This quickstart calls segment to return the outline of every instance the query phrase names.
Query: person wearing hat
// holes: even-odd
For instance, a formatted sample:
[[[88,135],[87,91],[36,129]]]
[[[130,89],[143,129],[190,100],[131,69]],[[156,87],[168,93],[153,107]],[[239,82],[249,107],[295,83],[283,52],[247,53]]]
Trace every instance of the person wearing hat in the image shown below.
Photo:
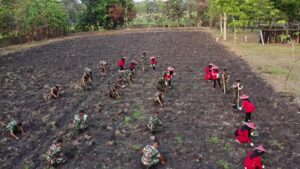
[[[153,166],[157,165],[161,163],[161,164],[165,164],[165,160],[164,159],[157,149],[159,147],[160,143],[158,141],[154,141],[153,145],[148,145],[143,148],[143,154],[141,160],[142,164],[149,168]]]
[[[108,68],[108,63],[105,61],[100,61],[100,68],[101,72],[106,73]]]
[[[118,64],[117,64],[119,68],[120,71],[125,69],[125,57],[122,57],[118,62]]]
[[[251,120],[251,115],[254,110],[255,112],[255,107],[253,103],[249,100],[249,96],[245,95],[244,93],[241,97],[240,95],[240,99],[242,100],[242,107],[238,107],[239,110],[242,110],[245,114],[245,122],[247,122]]]
[[[147,59],[146,58],[146,52],[143,52],[141,58],[141,64],[143,72],[145,71]]]
[[[24,131],[22,127],[23,125],[22,123],[16,120],[12,120],[12,121],[8,123],[5,127],[6,131],[8,131],[11,136],[17,140],[19,140],[19,137],[16,135],[19,134],[24,135]]]
[[[228,92],[229,88],[228,83],[229,85],[230,74],[226,68],[225,69],[224,67],[223,72],[221,75],[222,79],[223,89],[224,94],[226,94]]]
[[[239,104],[240,104],[239,101],[240,94],[242,89],[243,89],[243,85],[242,85],[240,80],[236,80],[236,82],[232,85],[233,91],[233,106],[234,108],[238,108]]]
[[[137,62],[136,61],[132,61],[130,64],[130,66],[129,66],[132,73],[133,75],[135,73],[137,65]]]
[[[175,68],[171,66],[167,68],[167,70],[164,75],[166,86],[170,87],[171,86],[171,82],[174,75],[175,75],[174,69]]]
[[[214,82],[214,88],[216,88],[216,83],[218,82],[219,87],[221,88],[220,78],[218,68],[217,66],[214,66],[212,67],[211,76]]]
[[[250,146],[254,146],[254,145],[251,141],[250,136],[252,135],[251,131],[252,129],[256,129],[256,125],[254,123],[250,122],[249,123],[245,123],[245,125],[235,131],[236,140],[241,144],[246,143],[252,145]]]
[[[215,66],[213,63],[210,63],[205,69],[205,80],[207,80],[207,81],[212,79],[211,72],[212,74],[212,67]]]
[[[150,57],[150,66],[151,66],[153,70],[157,70],[156,69],[157,60],[155,56],[151,56],[153,57]]]
[[[244,162],[244,168],[247,169],[262,169],[266,167],[263,164],[262,166],[261,155],[265,153],[266,151],[263,146],[264,145],[261,145],[257,147],[252,151],[250,151],[247,157]]]

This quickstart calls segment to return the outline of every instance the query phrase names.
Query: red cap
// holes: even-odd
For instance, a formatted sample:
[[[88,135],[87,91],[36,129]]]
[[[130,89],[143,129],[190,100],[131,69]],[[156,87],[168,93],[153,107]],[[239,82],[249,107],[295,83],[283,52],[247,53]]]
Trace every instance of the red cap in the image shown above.
[[[150,59],[155,59],[155,56],[151,56]]]
[[[250,97],[248,95],[242,94],[244,95],[240,96],[240,99],[248,99]]]
[[[211,63],[208,64],[211,66],[217,66],[215,64]]]
[[[256,125],[252,122],[247,123],[245,124],[252,129],[256,129]]]
[[[213,66],[212,69],[218,69],[220,67],[216,66]]]
[[[263,146],[262,144],[257,147],[253,149],[261,151],[266,152],[266,151]]]

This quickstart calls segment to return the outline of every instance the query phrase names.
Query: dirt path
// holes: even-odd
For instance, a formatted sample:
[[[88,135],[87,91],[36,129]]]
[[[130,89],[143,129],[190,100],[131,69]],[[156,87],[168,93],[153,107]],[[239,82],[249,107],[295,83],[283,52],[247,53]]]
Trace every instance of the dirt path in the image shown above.
[[[43,155],[52,141],[59,137],[63,138],[65,142],[65,153],[69,159],[67,163],[57,168],[111,168],[116,169],[141,168],[140,164],[141,150],[145,145],[151,143],[150,137],[151,133],[145,128],[145,122],[153,112],[159,111],[162,121],[166,127],[164,131],[156,134],[161,143],[160,151],[167,157],[167,165],[154,167],[159,168],[219,169],[228,164],[233,168],[243,168],[243,159],[247,156],[245,149],[249,149],[235,143],[233,139],[233,132],[241,123],[244,115],[231,109],[231,95],[223,95],[220,89],[214,90],[211,83],[203,81],[203,71],[206,63],[213,62],[221,67],[226,66],[232,73],[232,81],[239,77],[245,84],[245,93],[250,94],[257,107],[257,111],[254,115],[254,121],[258,126],[259,137],[253,139],[255,145],[263,143],[268,150],[268,154],[263,156],[267,168],[296,168],[300,165],[299,122],[299,115],[297,106],[292,99],[280,96],[265,84],[263,80],[254,74],[246,63],[219,45],[206,33],[193,30],[186,31],[180,30],[160,30],[152,32],[127,33],[116,35],[94,35],[71,39],[33,48],[25,51],[7,55],[0,58],[0,91],[1,122],[7,122],[12,117],[22,120],[25,124],[26,136],[19,143],[7,137],[1,131],[0,150],[0,168],[22,168],[26,166],[33,168],[45,168]],[[105,92],[108,85],[116,75],[115,65],[120,53],[124,53],[129,60],[138,58],[143,50],[149,51],[151,55],[158,55],[158,71],[149,70],[144,74],[139,70],[132,86],[127,87],[121,91],[121,100],[109,100]],[[162,108],[154,104],[152,99],[155,93],[155,82],[168,65],[174,65],[176,72],[173,87],[166,93],[166,105]],[[81,134],[74,132],[69,125],[74,115],[80,109],[85,109],[91,116],[89,130]],[[71,86],[78,82],[85,67],[91,67],[94,71],[94,90],[84,92],[74,90]],[[45,102],[42,98],[48,87],[57,84],[61,84],[66,94],[62,99]],[[113,69],[105,76],[99,74],[97,67],[100,60],[106,60],[113,64]]]

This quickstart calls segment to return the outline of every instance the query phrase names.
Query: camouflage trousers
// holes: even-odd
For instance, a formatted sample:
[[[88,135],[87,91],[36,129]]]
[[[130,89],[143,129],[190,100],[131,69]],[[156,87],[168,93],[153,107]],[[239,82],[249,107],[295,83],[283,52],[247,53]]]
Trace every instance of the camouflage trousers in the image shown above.
[[[50,158],[52,157],[47,157],[47,161],[52,165],[55,165],[60,164],[65,162],[64,158],[62,157],[54,157]]]

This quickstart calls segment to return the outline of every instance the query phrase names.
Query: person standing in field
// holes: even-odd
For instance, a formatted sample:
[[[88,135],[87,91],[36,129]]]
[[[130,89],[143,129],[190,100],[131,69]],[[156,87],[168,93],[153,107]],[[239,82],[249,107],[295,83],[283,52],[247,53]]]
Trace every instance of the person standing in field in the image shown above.
[[[228,93],[229,89],[229,84],[230,74],[226,68],[225,69],[224,67],[223,72],[221,76],[222,77],[223,91],[224,94]]]
[[[119,68],[119,71],[121,71],[125,69],[125,57],[122,57],[118,62],[118,64],[117,64]]]
[[[256,111],[255,110],[255,107],[253,103],[249,100],[249,96],[245,95],[241,95],[243,96],[240,96],[240,98],[242,101],[242,107],[239,107],[239,110],[242,110],[245,114],[245,122],[251,121],[251,116],[252,112]]]
[[[102,73],[106,73],[108,69],[108,63],[105,61],[100,61],[100,70]]]
[[[219,87],[221,88],[220,77],[219,73],[218,68],[219,67],[216,66],[212,67],[211,76],[214,82],[214,85],[213,85],[216,90],[216,83],[218,82]]]
[[[132,75],[135,74],[137,66],[137,62],[136,61],[132,61],[130,64],[130,67],[129,65]]]
[[[233,106],[234,108],[238,108],[240,104],[239,99],[242,88],[243,90],[243,85],[242,85],[240,80],[236,80],[236,82],[232,85],[233,91]]]
[[[146,67],[147,58],[146,57],[146,52],[143,52],[140,60],[143,72],[145,71]]]
[[[155,56],[151,56],[153,57],[150,57],[150,66],[151,66],[153,70],[157,70],[156,69],[157,60]]]

